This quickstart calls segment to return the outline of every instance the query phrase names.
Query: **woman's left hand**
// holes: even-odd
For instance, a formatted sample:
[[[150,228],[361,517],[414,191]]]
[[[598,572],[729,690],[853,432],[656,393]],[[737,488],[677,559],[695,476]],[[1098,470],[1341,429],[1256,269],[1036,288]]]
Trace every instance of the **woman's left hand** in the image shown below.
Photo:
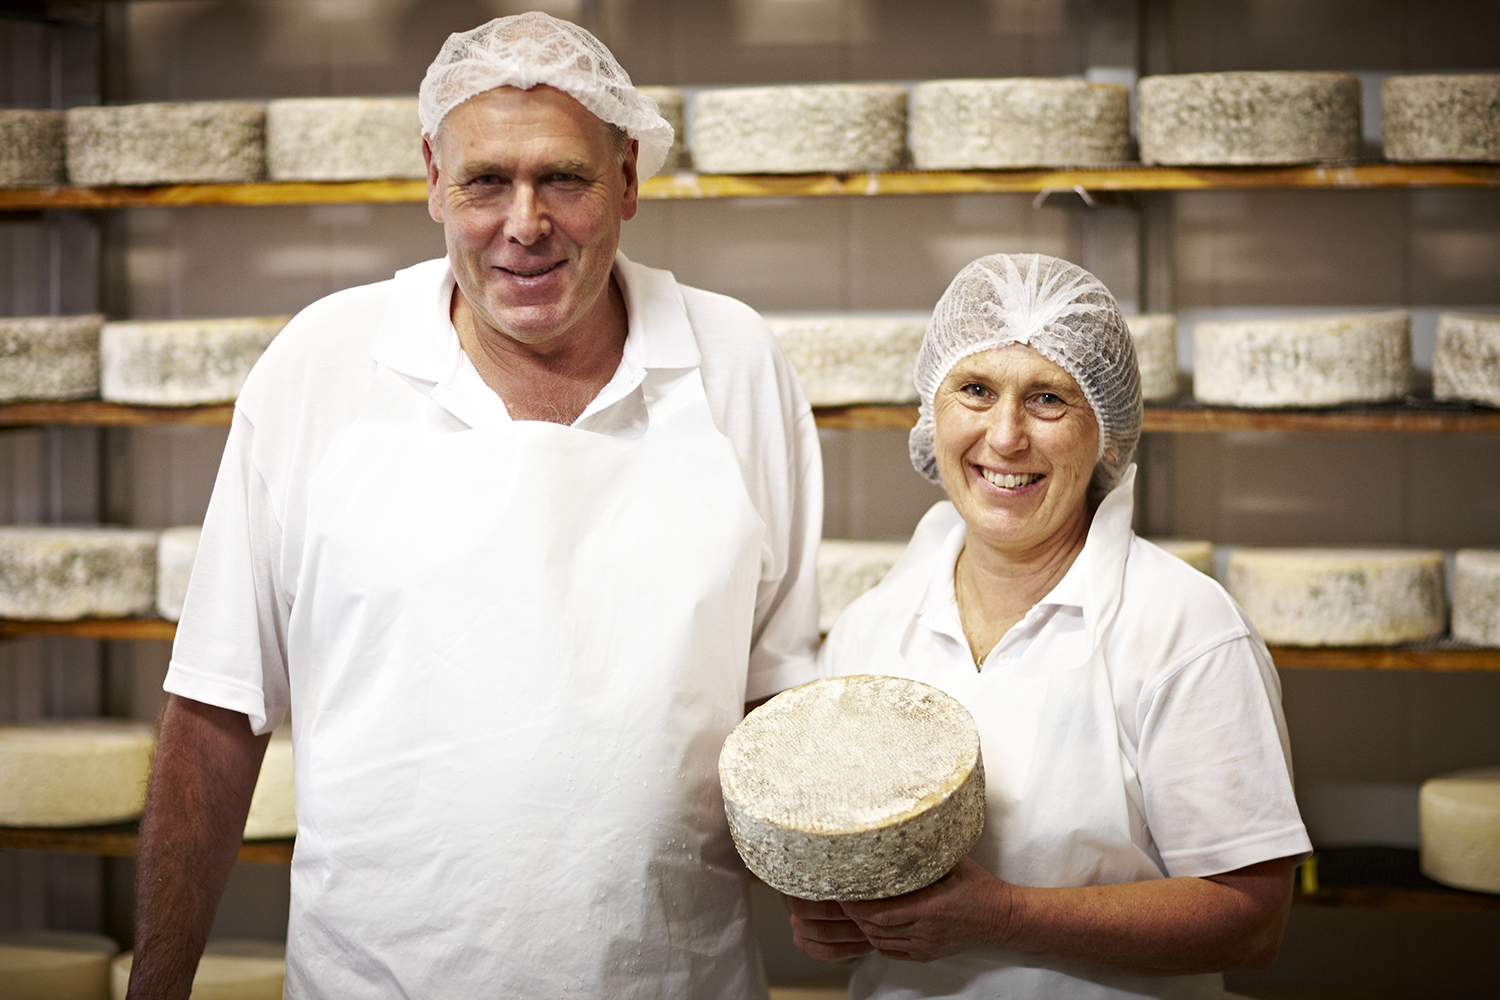
[[[1010,924],[1015,903],[1012,887],[966,856],[946,876],[929,886],[906,895],[884,899],[841,902],[843,910],[880,954],[895,959],[926,962],[982,947],[1001,947]]]

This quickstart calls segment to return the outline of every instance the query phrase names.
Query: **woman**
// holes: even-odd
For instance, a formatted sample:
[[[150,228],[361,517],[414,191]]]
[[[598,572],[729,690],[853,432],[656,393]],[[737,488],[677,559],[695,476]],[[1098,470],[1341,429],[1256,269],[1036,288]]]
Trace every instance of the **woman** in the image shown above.
[[[1290,902],[1292,869],[1311,850],[1294,802],[1278,679],[1264,645],[1238,607],[1215,582],[1131,533],[1133,456],[1143,417],[1138,372],[1128,329],[1109,291],[1087,271],[1049,256],[995,255],[962,270],[938,304],[916,365],[922,415],[910,438],[913,463],[949,495],[922,519],[905,554],[881,585],[845,610],[822,651],[823,674],[884,673],[937,685],[966,704],[979,729],[987,783],[987,828],[975,849],[937,884],[903,897],[856,903],[790,901],[794,936],[801,950],[824,961],[864,956],[853,975],[850,997],[1214,997],[1222,995],[1221,970],[1268,965],[1278,949]]]

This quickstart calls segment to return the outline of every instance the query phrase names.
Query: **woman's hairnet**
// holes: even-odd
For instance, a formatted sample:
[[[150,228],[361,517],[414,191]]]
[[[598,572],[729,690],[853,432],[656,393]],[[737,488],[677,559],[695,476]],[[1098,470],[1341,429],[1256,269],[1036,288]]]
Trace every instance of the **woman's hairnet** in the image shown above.
[[[1071,262],[1039,254],[997,254],[979,258],[960,271],[938,302],[915,363],[914,378],[920,397],[920,417],[908,440],[913,466],[930,481],[941,483],[935,453],[934,394],[956,363],[969,355],[1015,343],[1029,346],[1066,371],[1078,383],[1097,420],[1100,436],[1091,494],[1112,490],[1129,464],[1141,431],[1143,408],[1139,373],[1131,335],[1114,297],[1096,277]]]
[[[660,170],[673,143],[673,127],[659,114],[656,102],[633,86],[628,75],[605,46],[584,28],[536,11],[492,20],[471,31],[451,34],[428,69],[419,90],[419,115],[424,134],[435,140],[442,121],[453,108],[480,93],[508,85],[525,90],[543,84],[565,92],[603,121],[614,125],[639,142],[637,168],[641,181]]]

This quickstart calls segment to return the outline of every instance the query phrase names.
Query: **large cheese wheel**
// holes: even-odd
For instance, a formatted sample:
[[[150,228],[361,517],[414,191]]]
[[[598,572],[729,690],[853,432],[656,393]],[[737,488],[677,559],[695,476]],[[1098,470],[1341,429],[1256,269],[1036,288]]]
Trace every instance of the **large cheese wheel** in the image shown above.
[[[277,730],[268,743],[250,805],[243,836],[247,840],[284,838],[296,836],[292,743],[289,731]]]
[[[1177,396],[1179,383],[1175,316],[1170,314],[1150,314],[1125,317],[1131,335],[1141,377],[1142,396],[1145,401],[1159,401]]]
[[[1150,541],[1170,554],[1186,562],[1194,568],[1211,577],[1214,575],[1214,549],[1211,541],[1199,540],[1165,539],[1150,539]]]
[[[417,97],[353,98],[322,97],[271,100],[266,107],[266,156],[268,176],[274,180],[338,181],[380,178],[417,179],[426,177]]]
[[[685,123],[686,99],[684,92],[680,88],[663,86],[642,86],[637,89],[656,102],[660,114],[674,129],[674,140],[661,170],[665,172],[690,170],[690,157],[687,152]]]
[[[1434,397],[1441,400],[1467,400],[1500,407],[1500,314],[1468,314],[1444,312],[1439,315],[1433,362]]]
[[[0,825],[32,827],[82,826],[119,822],[139,816],[143,807],[155,739],[150,728],[142,723],[120,720],[91,719],[41,722],[0,728]]]
[[[1412,378],[1409,314],[1403,310],[1378,313],[1231,321],[1198,322],[1193,327],[1194,366],[1193,393],[1200,402],[1243,407],[1318,407],[1399,399],[1409,390]]]
[[[156,609],[159,615],[168,620],[177,622],[180,618],[193,564],[201,537],[201,526],[181,526],[163,530],[158,538]]]
[[[752,872],[780,892],[807,899],[872,899],[912,892],[944,876],[976,843],[984,823],[984,786],[978,734],[971,716],[955,699],[928,685],[900,678],[866,675],[826,679],[781,693],[747,716],[726,740],[720,758],[720,777],[730,829],[739,852]]]
[[[830,84],[822,85],[758,87],[698,91],[692,99],[692,156],[696,170],[709,173],[762,173],[843,172],[891,169],[900,166],[904,158],[906,123],[906,91],[898,86],[882,84]]]
[[[134,404],[176,406],[233,402],[253,366],[290,316],[218,319],[106,322],[100,334],[100,394],[106,400]]]
[[[146,614],[155,607],[156,531],[98,526],[58,527],[0,526],[0,617],[54,620],[71,620],[88,617],[117,617]]]
[[[1268,643],[1306,646],[1387,645],[1435,638],[1444,632],[1446,621],[1443,553],[1438,550],[1404,549],[1268,549],[1240,548],[1229,554],[1226,586]]]
[[[67,168],[73,184],[102,185],[141,185],[202,182],[242,182],[258,180],[264,175],[264,105],[249,102],[217,101],[76,107],[66,112]]]
[[[1430,779],[1422,784],[1419,799],[1420,835],[1421,839],[1420,868],[1428,877],[1455,887],[1483,892],[1500,893],[1500,767],[1465,770]]]
[[[919,83],[911,91],[909,139],[914,165],[921,169],[994,169],[1057,166],[1097,166],[1124,162],[1129,158],[1130,134],[1129,90],[1124,86],[1069,79],[1013,78],[942,80]]]
[[[0,109],[0,186],[48,185],[65,183],[65,121],[63,112],[49,109]]]
[[[1138,130],[1141,161],[1148,164],[1215,165],[1286,164],[1353,160],[1359,157],[1361,136],[1359,79],[1351,74],[1323,72],[1230,72],[1150,76],[1138,81]]]
[[[1461,549],[1454,555],[1452,636],[1460,641],[1487,646],[1500,646],[1500,550]]]
[[[915,403],[919,397],[913,380],[913,367],[931,313],[846,313],[770,314],[764,317],[794,366],[807,397],[813,405],[843,405],[857,403]]]
[[[0,317],[0,402],[23,400],[67,400],[97,396],[100,380],[99,341],[103,315]]]
[[[284,988],[285,970],[285,947],[267,942],[231,939],[209,942],[199,963],[191,989],[191,1000],[281,1000]],[[133,952],[126,952],[114,958],[111,971],[111,1000],[125,1000]]]
[[[118,945],[106,936],[86,933],[42,930],[0,933],[0,996],[8,1000],[108,1000],[110,993],[110,960],[119,950]]]
[[[1381,84],[1383,150],[1387,159],[1406,162],[1439,161],[1500,162],[1500,73],[1390,76]]]
[[[825,539],[820,544],[817,557],[817,572],[820,600],[819,629],[826,634],[843,611],[852,601],[878,584],[906,549],[906,542],[891,542]]]

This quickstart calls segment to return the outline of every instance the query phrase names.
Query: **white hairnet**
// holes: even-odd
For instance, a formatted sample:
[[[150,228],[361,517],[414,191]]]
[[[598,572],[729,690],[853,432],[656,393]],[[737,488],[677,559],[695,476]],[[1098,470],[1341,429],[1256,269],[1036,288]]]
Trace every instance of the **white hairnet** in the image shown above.
[[[1139,373],[1131,336],[1114,297],[1096,277],[1070,262],[1042,254],[997,254],[979,258],[960,271],[938,302],[915,363],[914,378],[920,397],[920,417],[908,440],[913,466],[930,481],[941,483],[934,448],[935,432],[933,406],[934,393],[958,361],[973,354],[1015,343],[1029,346],[1066,371],[1078,383],[1098,422],[1100,435],[1092,492],[1112,490],[1130,462],[1141,431],[1143,408]]]
[[[435,139],[442,121],[453,108],[480,93],[508,85],[525,90],[544,84],[565,92],[603,121],[614,125],[639,142],[637,169],[642,181],[661,169],[673,141],[673,127],[659,114],[656,102],[633,86],[628,75],[605,46],[584,28],[536,11],[492,20],[471,31],[451,34],[428,69],[419,90],[419,114],[424,134]]]

